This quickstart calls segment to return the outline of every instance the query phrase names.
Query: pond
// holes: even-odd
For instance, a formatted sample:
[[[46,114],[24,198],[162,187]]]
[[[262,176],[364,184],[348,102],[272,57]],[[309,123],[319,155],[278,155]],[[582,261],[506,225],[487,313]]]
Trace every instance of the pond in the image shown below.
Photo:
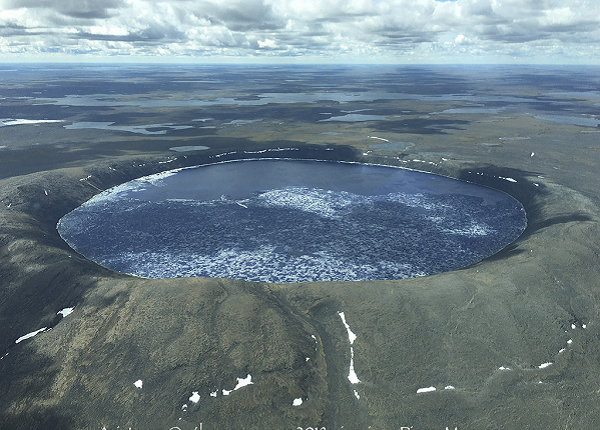
[[[522,205],[515,199],[501,191],[437,175],[394,167],[342,162],[305,160],[261,159],[235,161],[175,170],[133,180],[101,193],[63,217],[57,225],[59,233],[70,246],[84,256],[114,271],[150,278],[191,277],[215,277],[267,282],[348,281],[409,278],[453,270],[475,263],[494,254],[516,239],[526,227],[526,215]]]

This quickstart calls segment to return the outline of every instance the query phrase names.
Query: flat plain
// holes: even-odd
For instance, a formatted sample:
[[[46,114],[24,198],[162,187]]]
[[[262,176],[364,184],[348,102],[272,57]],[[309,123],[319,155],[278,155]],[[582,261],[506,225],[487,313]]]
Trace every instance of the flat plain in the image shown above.
[[[0,69],[0,428],[10,429],[195,429],[302,429],[437,429],[594,428],[600,426],[600,342],[600,252],[598,171],[600,139],[600,69],[592,67],[492,66],[331,66],[1,65]],[[211,278],[143,279],[111,272],[76,253],[57,235],[57,220],[99,192],[132,179],[170,169],[229,160],[263,157],[340,160],[397,166],[436,173],[496,188],[516,197],[525,207],[529,223],[522,236],[497,254],[471,266],[446,273],[404,280],[275,284]]]

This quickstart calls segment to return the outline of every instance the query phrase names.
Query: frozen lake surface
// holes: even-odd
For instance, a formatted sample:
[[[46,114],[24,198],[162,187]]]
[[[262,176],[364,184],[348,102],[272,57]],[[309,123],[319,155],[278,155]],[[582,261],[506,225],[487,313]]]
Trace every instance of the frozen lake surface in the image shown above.
[[[270,282],[289,282],[397,279],[427,275],[464,267],[496,253],[519,236],[527,224],[523,207],[517,200],[500,191],[436,175],[393,167],[337,162],[263,159],[229,162],[172,171],[138,179],[103,192],[63,217],[58,224],[58,231],[71,247],[90,259],[115,271],[151,278],[206,276]]]

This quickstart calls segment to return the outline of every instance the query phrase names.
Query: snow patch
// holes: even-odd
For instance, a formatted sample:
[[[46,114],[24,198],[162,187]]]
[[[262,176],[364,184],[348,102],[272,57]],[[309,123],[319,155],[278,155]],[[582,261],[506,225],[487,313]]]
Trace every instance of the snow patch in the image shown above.
[[[141,380],[142,379],[138,380],[133,383],[136,388],[141,389],[142,389],[143,385],[143,381]]]
[[[357,336],[355,334],[350,328],[345,318],[344,312],[338,312],[338,314],[342,320],[343,323],[346,328],[348,335],[349,341],[351,346],[350,347],[351,357],[349,373],[348,378],[352,384],[356,384],[361,382],[356,373],[354,369],[354,355],[353,344]]]
[[[344,312],[338,312],[338,314],[342,320],[343,323],[348,333],[348,336],[350,344],[352,345],[357,337],[355,333],[351,330],[346,320]]]
[[[348,377],[349,381],[353,384],[356,384],[361,382],[356,373],[354,369],[354,352],[352,346],[351,348],[351,359],[349,373]]]
[[[189,398],[190,401],[194,403],[198,403],[200,399],[200,396],[198,392],[192,392],[192,394]]]
[[[46,327],[44,327],[32,332],[18,338],[15,342],[17,344],[29,338],[36,336],[36,335],[45,331],[49,328]]]
[[[74,308],[75,307],[68,307],[70,308],[65,308],[56,313],[58,314],[57,315],[61,314],[63,318],[69,315],[73,312]]]
[[[420,388],[417,390],[417,394],[422,393],[431,392],[436,391],[436,388],[432,386],[430,387]]]
[[[303,404],[303,400],[301,398],[297,398],[293,400],[292,405],[295,406],[299,406]]]
[[[246,378],[237,378],[237,385],[231,390],[227,390],[223,389],[222,392],[223,395],[228,395],[232,392],[237,390],[245,386],[253,384],[251,375],[249,373]]]
[[[0,127],[16,125],[26,125],[35,124],[50,123],[54,123],[63,122],[63,120],[38,120],[18,119],[2,119],[4,120],[0,120]]]
[[[369,136],[369,138],[374,139],[383,140],[381,141],[390,142],[388,141],[390,140],[379,137],[373,136]]]
[[[246,378],[243,379],[239,378],[236,380],[238,381],[236,386],[234,389],[234,391],[239,389],[245,386],[253,384],[251,375],[249,373]]]

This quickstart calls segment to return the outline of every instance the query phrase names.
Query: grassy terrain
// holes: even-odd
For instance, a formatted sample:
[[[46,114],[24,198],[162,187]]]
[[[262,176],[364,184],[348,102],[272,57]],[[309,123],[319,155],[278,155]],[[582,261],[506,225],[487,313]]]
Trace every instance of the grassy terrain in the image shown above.
[[[469,103],[438,100],[370,101],[368,115],[400,115],[388,121],[358,122],[318,121],[329,113],[365,108],[366,102],[343,104],[326,101],[282,105],[157,108],[95,108],[81,121],[114,121],[118,125],[188,123],[196,127],[153,135],[98,129],[68,130],[60,123],[1,127],[0,151],[0,403],[0,429],[167,429],[177,426],[182,429],[244,429],[325,427],[329,429],[434,429],[595,428],[600,426],[599,397],[600,264],[599,195],[595,178],[599,159],[597,128],[547,122],[522,112],[433,114]],[[298,148],[270,155],[334,159],[395,165],[438,173],[498,188],[518,198],[526,208],[529,224],[523,235],[501,252],[471,267],[438,275],[398,281],[271,284],[204,278],[148,280],[113,273],[79,256],[61,240],[55,228],[58,219],[100,191],[140,176],[173,168],[246,157],[268,148]],[[180,153],[168,148],[200,144],[210,149]],[[41,327],[53,328],[18,344],[14,340]],[[356,339],[352,345],[338,312],[343,312]],[[253,384],[223,395],[249,374]],[[63,116],[70,121],[83,112],[71,107]],[[351,358],[360,384],[348,380]],[[62,319],[56,312],[74,306],[74,313]],[[201,396],[196,404],[189,399],[195,391]],[[206,98],[232,95],[224,91]],[[522,95],[538,96],[536,89]],[[434,386],[436,391],[416,392]]]

